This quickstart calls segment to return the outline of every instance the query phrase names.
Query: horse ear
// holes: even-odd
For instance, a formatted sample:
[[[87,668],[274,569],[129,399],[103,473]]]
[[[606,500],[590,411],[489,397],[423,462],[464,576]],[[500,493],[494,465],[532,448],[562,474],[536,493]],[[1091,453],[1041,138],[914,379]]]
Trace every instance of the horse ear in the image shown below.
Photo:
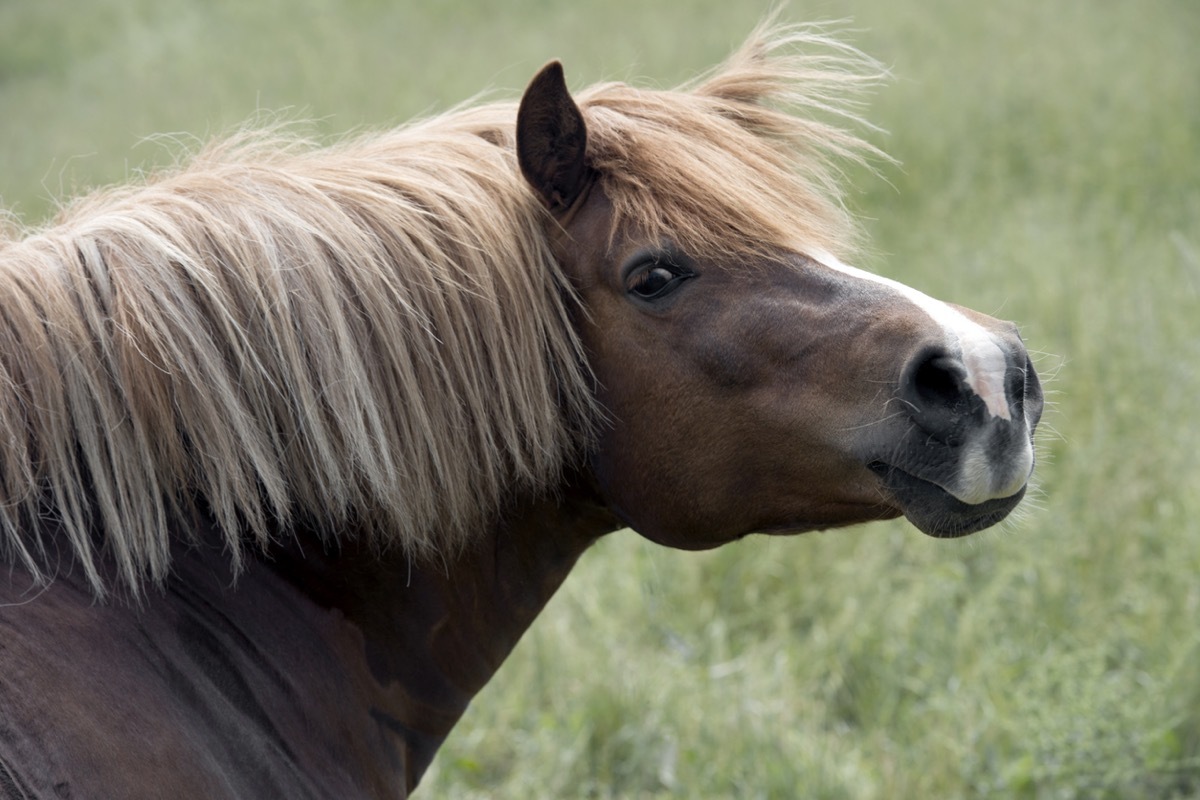
[[[558,213],[570,208],[587,186],[589,175],[585,157],[587,132],[583,116],[567,90],[561,62],[551,61],[533,78],[522,98],[517,117],[516,146],[518,161],[523,175],[552,212]]]

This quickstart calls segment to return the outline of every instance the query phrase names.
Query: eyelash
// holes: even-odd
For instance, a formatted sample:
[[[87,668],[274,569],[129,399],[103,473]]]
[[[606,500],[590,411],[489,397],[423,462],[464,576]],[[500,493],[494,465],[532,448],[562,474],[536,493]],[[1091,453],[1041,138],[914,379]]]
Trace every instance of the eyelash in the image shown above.
[[[628,272],[626,279],[626,291],[642,300],[651,301],[660,299],[672,293],[687,279],[694,277],[694,273],[689,269],[679,265],[672,259],[663,258],[662,256],[644,260]]]

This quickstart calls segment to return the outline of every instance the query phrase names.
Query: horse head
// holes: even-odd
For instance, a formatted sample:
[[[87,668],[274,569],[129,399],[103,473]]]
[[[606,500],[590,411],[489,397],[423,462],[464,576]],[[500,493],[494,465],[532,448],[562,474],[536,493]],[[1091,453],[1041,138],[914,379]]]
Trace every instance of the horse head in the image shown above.
[[[963,536],[999,522],[1022,501],[1034,464],[1032,438],[1043,407],[1039,382],[1015,325],[933,299],[905,285],[847,266],[827,252],[810,210],[794,230],[754,237],[753,221],[736,225],[715,241],[711,233],[727,225],[739,192],[755,203],[760,176],[734,174],[745,166],[726,167],[728,181],[750,187],[715,201],[699,178],[694,196],[666,200],[681,207],[675,221],[646,221],[628,212],[627,188],[612,171],[611,143],[591,144],[588,111],[633,148],[639,131],[623,131],[615,116],[641,113],[606,102],[603,91],[581,110],[564,83],[561,65],[552,62],[531,82],[518,115],[517,146],[520,169],[553,217],[555,252],[578,293],[580,332],[607,419],[592,449],[590,464],[605,500],[621,521],[654,541],[685,549],[709,548],[754,532],[795,533],[905,515],[921,531],[940,537]],[[720,123],[758,133],[752,111],[718,114]],[[659,175],[637,176],[654,193]],[[812,193],[802,193],[795,203],[813,205]]]

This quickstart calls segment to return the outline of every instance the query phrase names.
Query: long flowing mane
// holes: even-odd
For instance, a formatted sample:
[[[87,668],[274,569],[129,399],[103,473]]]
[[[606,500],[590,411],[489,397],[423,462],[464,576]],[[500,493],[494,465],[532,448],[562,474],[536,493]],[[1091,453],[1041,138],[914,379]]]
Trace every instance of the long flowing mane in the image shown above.
[[[223,529],[235,565],[247,540],[262,546],[300,518],[334,535],[348,524],[419,558],[458,547],[515,492],[544,490],[583,451],[599,419],[583,350],[572,326],[574,296],[547,243],[551,219],[521,180],[514,154],[515,103],[464,107],[431,119],[323,148],[261,130],[209,146],[181,168],[77,201],[44,230],[19,232],[0,247],[0,541],[4,557],[44,579],[60,536],[98,593],[105,591],[97,559],[110,557],[129,585],[162,578],[169,569],[169,532],[202,505]],[[591,87],[577,97],[589,127],[589,156],[615,209],[614,225],[631,222],[697,250],[750,252],[780,245],[846,252],[854,230],[839,200],[835,160],[873,151],[843,126],[854,124],[852,92],[879,79],[877,65],[812,28],[762,27],[725,66],[676,91],[643,90],[616,83]]]

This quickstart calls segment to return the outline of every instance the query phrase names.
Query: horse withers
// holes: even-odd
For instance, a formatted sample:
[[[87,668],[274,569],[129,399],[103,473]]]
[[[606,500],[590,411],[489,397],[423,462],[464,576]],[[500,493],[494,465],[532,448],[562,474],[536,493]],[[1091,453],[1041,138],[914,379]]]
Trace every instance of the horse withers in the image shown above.
[[[707,549],[752,533],[797,533],[904,515],[931,536],[961,536],[1000,522],[1022,499],[1033,467],[1032,437],[1043,407],[1038,381],[1015,327],[846,265],[855,231],[838,198],[835,160],[870,155],[838,93],[876,80],[874,63],[811,28],[766,27],[718,70],[673,92],[602,83],[572,97],[555,62],[536,75],[519,104],[480,105],[322,150],[262,132],[209,148],[184,168],[71,205],[52,226],[0,244],[0,546],[0,793],[7,797],[398,797],[414,789],[441,742],[586,549],[621,526],[674,548]]]

